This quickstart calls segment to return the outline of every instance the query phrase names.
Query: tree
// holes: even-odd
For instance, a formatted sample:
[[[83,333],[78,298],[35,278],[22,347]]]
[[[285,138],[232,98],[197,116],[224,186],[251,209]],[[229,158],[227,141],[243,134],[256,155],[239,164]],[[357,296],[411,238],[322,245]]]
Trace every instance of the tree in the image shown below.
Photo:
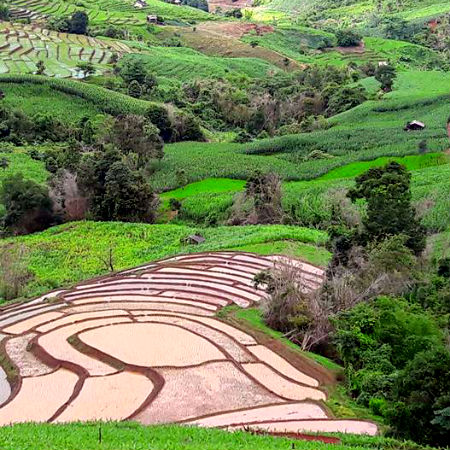
[[[77,176],[80,192],[88,199],[89,211],[96,220],[111,220],[152,222],[159,201],[148,183],[141,174],[129,168],[123,160],[121,153],[115,148],[107,145],[106,150],[93,154],[85,155],[78,167]]]
[[[31,180],[26,180],[21,173],[7,176],[3,181],[0,190],[0,202],[5,206],[5,214],[3,218],[3,223],[5,228],[14,234],[25,234],[42,230],[52,225],[55,222],[52,207],[52,203],[47,188]]]
[[[10,162],[9,161],[6,157],[2,157],[0,160],[0,168],[4,170],[6,170],[9,166]]]
[[[450,406],[450,353],[443,345],[433,346],[427,350],[417,354],[396,377],[393,392],[394,403],[387,411],[387,419],[392,428],[395,435],[402,438],[412,439],[418,442],[432,445],[445,447],[448,443],[449,424],[450,424],[448,413],[444,413]]]
[[[154,74],[151,73],[147,73],[144,78],[144,84],[143,82],[144,91],[149,94],[152,90],[158,86],[158,82],[157,79]]]
[[[349,29],[341,29],[336,32],[336,34],[337,42],[339,46],[346,47],[355,46],[360,44],[361,40],[361,35],[353,30]]]
[[[421,140],[418,145],[418,150],[419,154],[424,154],[426,153],[428,149],[427,142],[426,140]]]
[[[38,60],[38,62],[36,64],[36,69],[37,67],[36,74],[39,75],[43,75],[45,71],[46,68],[44,62],[42,60]]]
[[[70,22],[69,30],[71,33],[78,34],[86,34],[89,22],[88,14],[84,11],[77,11],[72,14],[69,24]]]
[[[333,94],[329,98],[328,103],[327,114],[331,116],[347,110],[357,106],[367,100],[367,96],[366,91],[362,86],[358,86],[354,87],[345,86],[334,90]]]
[[[87,62],[81,61],[77,64],[76,68],[82,75],[83,79],[88,77],[96,72],[95,68],[91,62]]]
[[[119,75],[128,86],[133,80],[137,81],[140,85],[144,84],[146,75],[147,75],[147,70],[141,58],[137,55],[131,55],[121,59],[120,66],[120,70]]]
[[[105,195],[103,199],[103,209],[107,214],[108,220],[116,220],[132,222],[139,221],[152,223],[154,219],[154,215],[158,202],[157,198],[153,193],[151,187],[141,175],[132,171],[122,161],[117,161],[111,166],[106,175],[105,180]]]
[[[349,197],[353,202],[359,199],[365,199],[367,203],[367,213],[363,221],[364,229],[363,236],[368,242],[382,240],[389,236],[404,234],[407,238],[405,245],[419,255],[425,247],[425,229],[416,218],[415,210],[411,203],[410,174],[404,166],[392,161],[383,167],[373,168],[356,178],[356,186],[347,193]]]
[[[274,173],[262,174],[259,172],[255,172],[248,180],[245,187],[245,196],[252,198],[254,206],[254,212],[256,216],[257,223],[263,224],[280,222],[282,217],[283,212],[281,202],[282,193],[281,192],[281,182],[279,177]]]
[[[163,155],[163,142],[159,135],[159,130],[149,120],[142,116],[128,114],[130,115],[121,115],[114,118],[104,137],[104,142],[112,144],[125,154],[136,154],[138,161],[138,168],[142,167],[152,159],[160,159]]]
[[[113,52],[110,57],[108,61],[108,64],[114,65],[117,64],[117,63],[119,59],[118,54],[115,52]]]
[[[381,83],[381,88],[384,92],[388,92],[392,91],[393,84],[396,77],[396,73],[395,69],[392,65],[388,64],[386,65],[380,65],[376,68],[375,73],[375,79]]]
[[[132,80],[128,86],[128,95],[135,98],[140,98],[142,95],[142,89],[140,85],[137,80]]]
[[[8,6],[4,3],[0,3],[0,20],[2,20],[6,21],[10,19],[10,10]]]

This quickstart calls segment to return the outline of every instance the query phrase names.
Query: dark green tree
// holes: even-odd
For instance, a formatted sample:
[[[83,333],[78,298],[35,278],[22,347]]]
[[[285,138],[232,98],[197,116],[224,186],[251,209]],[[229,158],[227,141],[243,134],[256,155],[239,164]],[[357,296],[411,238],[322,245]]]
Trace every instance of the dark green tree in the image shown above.
[[[96,70],[94,66],[91,62],[80,61],[77,65],[76,68],[82,74],[83,78],[86,78],[95,73]]]
[[[128,95],[135,98],[140,98],[142,95],[142,88],[138,81],[134,80],[133,80],[129,83],[128,88]]]
[[[131,55],[121,59],[120,64],[120,68],[119,75],[128,86],[133,80],[137,81],[140,85],[144,84],[146,76],[148,72],[141,58],[137,55]]]
[[[2,157],[0,160],[0,168],[4,170],[6,170],[9,166],[9,161],[6,157]]]
[[[397,437],[411,439],[417,442],[445,447],[448,443],[450,424],[450,417],[447,412],[450,407],[450,352],[442,345],[417,354],[396,377],[393,392],[393,406],[387,410],[386,415],[389,423]]]
[[[146,93],[149,93],[158,86],[158,82],[156,76],[151,73],[147,73],[144,78],[143,88]]]
[[[368,241],[382,240],[389,236],[401,234],[408,236],[405,245],[419,255],[425,247],[425,229],[416,218],[415,210],[411,203],[410,174],[404,166],[392,161],[383,167],[373,168],[356,178],[356,185],[347,194],[352,201],[359,199],[365,199],[367,203],[367,213],[363,220],[364,227],[363,238]]]
[[[395,69],[392,65],[388,64],[386,65],[380,65],[376,68],[375,73],[375,79],[381,83],[381,88],[384,92],[388,92],[392,91],[393,84],[396,77],[396,73]]]
[[[10,10],[7,4],[6,4],[2,2],[0,4],[0,20],[2,20],[6,21],[10,19]]]
[[[153,222],[157,203],[157,199],[147,181],[139,174],[130,170],[122,161],[116,161],[109,169],[105,178],[105,196],[104,194],[102,209],[106,212],[108,220],[116,220],[132,222]]]
[[[44,62],[41,60],[39,60],[36,64],[36,74],[39,75],[43,75],[45,71],[46,68]]]
[[[138,161],[138,168],[143,167],[149,160],[162,158],[163,154],[163,142],[159,135],[159,130],[149,120],[142,116],[134,115],[121,115],[116,117],[107,131],[104,139],[106,143],[111,143],[124,154],[136,154]]]
[[[84,11],[77,11],[75,12],[74,12],[70,19],[70,26],[69,30],[71,33],[78,34],[86,34],[89,22],[88,14]]]
[[[21,173],[7,176],[3,181],[0,190],[0,202],[4,205],[5,211],[3,219],[3,226],[13,234],[25,234],[42,230],[53,224],[54,218],[51,199],[50,199],[47,188],[31,180],[26,180]]]
[[[336,32],[336,36],[338,45],[343,47],[358,46],[361,41],[361,35],[355,31],[350,29],[341,29]]]

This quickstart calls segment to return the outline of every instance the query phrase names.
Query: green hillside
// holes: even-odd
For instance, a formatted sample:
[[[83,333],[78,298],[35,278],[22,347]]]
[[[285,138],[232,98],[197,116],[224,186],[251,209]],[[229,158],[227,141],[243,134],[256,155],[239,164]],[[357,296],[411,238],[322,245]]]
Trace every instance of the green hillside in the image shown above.
[[[437,0],[0,0],[0,450],[169,449],[442,450],[447,447],[450,411],[449,295],[450,287],[450,50],[450,4]],[[134,342],[139,333],[120,331],[122,323],[150,333]],[[115,307],[112,297],[119,294],[122,305]],[[101,276],[100,282],[79,283]],[[143,265],[138,271],[117,272]],[[56,423],[67,417],[75,423]]]

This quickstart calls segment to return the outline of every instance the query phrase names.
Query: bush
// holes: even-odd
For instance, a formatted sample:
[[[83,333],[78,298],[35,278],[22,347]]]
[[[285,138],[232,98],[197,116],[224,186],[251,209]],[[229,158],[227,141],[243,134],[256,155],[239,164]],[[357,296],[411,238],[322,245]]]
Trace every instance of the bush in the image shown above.
[[[3,181],[0,190],[0,202],[4,204],[5,210],[5,214],[3,218],[3,225],[11,234],[25,234],[42,230],[54,224],[55,220],[52,209],[52,205],[47,188],[31,180],[25,180],[22,173],[7,176]]]
[[[336,32],[336,34],[337,42],[339,46],[346,47],[359,45],[361,41],[361,35],[353,30],[349,29],[341,29]]]

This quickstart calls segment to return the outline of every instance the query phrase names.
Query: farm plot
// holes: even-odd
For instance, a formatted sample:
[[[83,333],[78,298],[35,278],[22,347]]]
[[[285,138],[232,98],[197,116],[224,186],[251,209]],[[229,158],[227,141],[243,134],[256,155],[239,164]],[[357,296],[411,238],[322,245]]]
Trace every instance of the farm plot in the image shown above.
[[[131,52],[130,48],[124,44],[84,36],[51,31],[30,25],[3,23],[0,27],[0,55],[2,63],[0,67],[0,73],[17,73],[22,74],[35,73],[37,69],[36,65],[39,60],[43,61],[45,68],[44,74],[48,76],[65,78],[72,77],[80,77],[80,72],[75,68],[80,61],[93,63],[99,73],[108,69],[108,62],[114,52],[119,56]]]
[[[245,308],[258,303],[265,293],[253,285],[254,274],[278,264],[293,264],[299,269],[301,286],[307,291],[317,289],[323,281],[323,269],[300,261],[278,256],[263,256],[242,252],[216,252],[178,256],[82,283],[70,289],[36,299],[27,304],[7,306],[0,311],[0,332],[4,336],[1,345],[8,361],[6,372],[11,391],[0,408],[0,425],[30,420],[37,421],[64,422],[90,420],[123,420],[132,418],[144,424],[176,422],[199,426],[233,429],[247,427],[279,432],[286,430],[337,431],[376,434],[377,428],[373,423],[356,420],[342,420],[331,418],[322,404],[327,395],[320,385],[326,377],[324,370],[307,362],[291,362],[247,333],[216,318],[215,313],[226,305],[235,304]]]
[[[11,3],[14,9],[13,15],[18,18],[27,18],[32,19],[53,16],[59,17],[73,14],[76,10],[83,10],[88,14],[90,25],[106,24],[111,25],[144,25],[146,22],[146,14],[154,14],[164,18],[165,21],[189,22],[196,20],[211,20],[216,17],[200,9],[183,5],[178,6],[161,0],[146,0],[147,6],[143,8],[138,9],[134,7],[134,1],[130,0],[84,0],[83,2],[62,0],[12,0]]]

